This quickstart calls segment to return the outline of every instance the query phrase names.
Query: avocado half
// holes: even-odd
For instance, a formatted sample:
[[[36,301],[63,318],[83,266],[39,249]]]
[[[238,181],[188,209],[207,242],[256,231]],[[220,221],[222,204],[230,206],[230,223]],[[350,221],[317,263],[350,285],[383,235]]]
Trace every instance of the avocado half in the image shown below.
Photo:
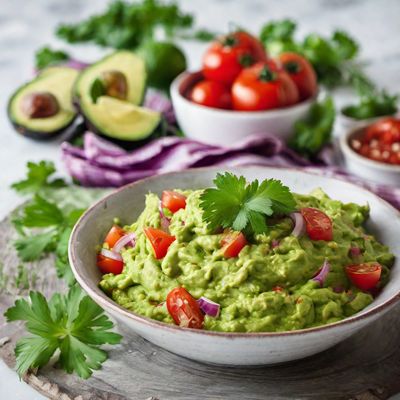
[[[79,73],[77,70],[67,67],[52,67],[42,71],[36,78],[20,87],[14,92],[9,101],[8,106],[8,116],[16,131],[25,136],[40,140],[47,140],[51,139],[67,130],[75,120],[77,113],[73,106],[71,92],[74,83]],[[55,115],[43,118],[32,118],[24,113],[22,105],[23,100],[26,96],[38,92],[46,92],[52,94],[56,99],[60,108]]]
[[[84,117],[87,125],[92,131],[128,148],[133,148],[161,134],[161,114],[152,110],[141,107],[146,89],[146,69],[144,59],[129,51],[117,51],[82,71],[73,88],[73,96],[74,102]],[[105,94],[93,97],[93,87],[105,73],[111,73],[123,74],[127,86],[126,97],[122,99]]]

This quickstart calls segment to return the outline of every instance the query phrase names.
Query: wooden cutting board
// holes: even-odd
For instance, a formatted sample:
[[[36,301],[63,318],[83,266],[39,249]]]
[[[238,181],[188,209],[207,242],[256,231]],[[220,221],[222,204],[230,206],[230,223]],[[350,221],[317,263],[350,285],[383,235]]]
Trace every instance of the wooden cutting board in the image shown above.
[[[315,356],[302,360],[277,366],[253,368],[232,368],[212,366],[191,361],[175,355],[155,346],[120,325],[119,330],[124,338],[121,344],[113,347],[109,354],[109,360],[89,380],[82,380],[74,375],[69,375],[53,365],[26,375],[23,379],[38,391],[51,399],[64,400],[92,400],[96,399],[111,400],[204,400],[319,399],[351,399],[368,400],[385,399],[400,391],[400,305],[371,326],[331,349]],[[2,314],[18,296],[28,294],[25,288],[17,289],[15,285],[19,262],[12,244],[15,235],[9,217],[0,222],[0,259],[3,263],[3,276],[8,276],[8,282],[0,291],[0,356],[10,368],[14,368],[15,362],[13,351],[16,340],[24,333],[23,324],[6,324]],[[37,289],[48,295],[58,290],[65,290],[63,283],[56,278],[52,256],[27,265],[31,288]]]

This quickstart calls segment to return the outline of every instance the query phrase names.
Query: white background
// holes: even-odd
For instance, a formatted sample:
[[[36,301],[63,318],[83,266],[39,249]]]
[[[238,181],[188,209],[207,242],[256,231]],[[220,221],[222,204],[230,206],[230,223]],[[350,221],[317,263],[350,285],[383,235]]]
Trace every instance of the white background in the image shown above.
[[[0,0],[0,219],[10,211],[22,200],[8,188],[11,183],[24,175],[26,161],[46,159],[55,161],[62,172],[62,166],[60,160],[59,141],[41,143],[19,137],[9,125],[6,115],[6,106],[9,96],[16,87],[33,76],[33,53],[40,46],[47,44],[68,49],[77,57],[87,61],[92,61],[105,52],[92,46],[78,46],[70,47],[59,41],[53,35],[54,27],[61,21],[76,21],[103,9],[108,2],[104,0]],[[198,25],[223,32],[231,21],[256,33],[267,20],[288,17],[296,19],[299,23],[299,36],[312,31],[328,34],[335,28],[342,28],[348,31],[358,39],[362,47],[362,57],[368,64],[368,71],[376,81],[394,91],[400,91],[399,73],[400,69],[400,0],[282,0],[278,1],[256,0],[181,0],[182,9],[196,13]],[[17,376],[0,361],[0,399],[34,400],[43,398],[24,383],[19,382]],[[201,55],[205,45],[196,43],[182,43],[189,58],[189,64],[192,69],[198,67]],[[341,105],[349,93],[343,90],[336,93],[337,104]]]

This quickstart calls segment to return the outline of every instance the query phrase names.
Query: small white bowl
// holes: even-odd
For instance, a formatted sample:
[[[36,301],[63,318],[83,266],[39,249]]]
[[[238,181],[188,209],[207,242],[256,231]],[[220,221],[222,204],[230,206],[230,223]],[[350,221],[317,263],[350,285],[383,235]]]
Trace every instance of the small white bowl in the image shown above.
[[[368,124],[363,125],[351,130],[340,136],[339,142],[341,151],[344,159],[344,162],[348,171],[364,179],[379,183],[392,185],[400,187],[400,166],[383,163],[369,159],[359,154],[351,148],[350,143],[351,140],[357,138],[362,132],[362,131]]]
[[[110,298],[97,286],[102,276],[96,265],[96,247],[100,243],[115,217],[120,217],[122,224],[131,224],[143,210],[145,195],[150,191],[160,195],[165,188],[178,188],[197,189],[211,186],[216,174],[222,170],[217,167],[210,167],[170,173],[146,179],[126,186],[115,191],[98,202],[86,211],[75,226],[70,239],[69,248],[69,258],[74,275],[78,282],[91,298],[116,319],[149,341],[170,351],[188,358],[208,363],[231,365],[259,365],[279,363],[303,358],[324,350],[338,343],[374,321],[392,308],[400,299],[400,225],[396,223],[387,223],[387,221],[399,221],[400,213],[383,200],[369,191],[347,182],[300,171],[295,169],[256,167],[226,168],[237,175],[243,175],[249,180],[271,178],[280,179],[293,190],[300,193],[308,193],[319,186],[333,198],[346,202],[354,202],[360,204],[369,204],[371,209],[370,218],[367,223],[367,229],[390,248],[396,257],[395,263],[391,270],[390,279],[382,291],[369,306],[353,316],[331,324],[293,331],[277,332],[229,333],[185,328],[153,320],[125,309]]]
[[[293,126],[295,122],[306,117],[310,107],[315,101],[316,96],[293,106],[274,110],[249,112],[217,109],[200,105],[191,101],[186,97],[188,92],[202,77],[201,72],[183,72],[173,82],[170,89],[172,101],[178,123],[187,137],[206,143],[218,145],[227,145],[241,140],[254,133],[264,133],[274,135],[284,140],[288,139],[293,131]]]

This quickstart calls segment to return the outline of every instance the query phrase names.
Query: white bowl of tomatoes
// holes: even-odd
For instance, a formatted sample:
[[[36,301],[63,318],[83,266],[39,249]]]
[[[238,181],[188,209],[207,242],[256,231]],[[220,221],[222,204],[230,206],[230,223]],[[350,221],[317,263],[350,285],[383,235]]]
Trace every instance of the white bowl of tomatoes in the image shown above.
[[[400,187],[400,120],[392,117],[380,119],[373,123],[351,130],[340,137],[340,146],[347,169],[352,173],[368,180]]]
[[[310,63],[303,57],[294,53],[284,53],[275,59],[269,58],[261,42],[246,32],[239,31],[220,38],[211,44],[204,56],[202,70],[197,72],[185,72],[177,77],[171,87],[171,96],[178,122],[186,136],[203,142],[220,145],[236,142],[254,133],[263,133],[275,135],[285,140],[291,135],[295,122],[306,117],[311,105],[315,100],[318,89],[316,75]]]

